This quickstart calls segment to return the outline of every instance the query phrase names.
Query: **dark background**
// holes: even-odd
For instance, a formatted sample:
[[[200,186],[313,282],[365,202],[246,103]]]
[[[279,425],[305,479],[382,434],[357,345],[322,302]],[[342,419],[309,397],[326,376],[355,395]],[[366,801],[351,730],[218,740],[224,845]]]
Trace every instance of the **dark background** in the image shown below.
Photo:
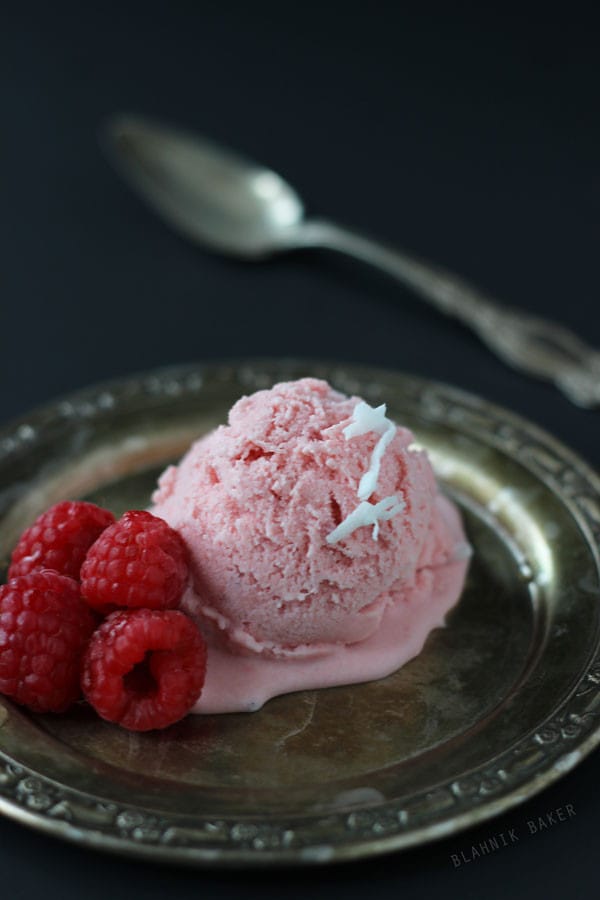
[[[388,280],[339,257],[307,252],[253,267],[208,256],[174,235],[125,188],[106,163],[97,144],[97,130],[106,116],[122,110],[144,113],[204,132],[278,169],[308,198],[310,209],[379,236],[459,272],[507,303],[562,320],[600,348],[600,317],[597,307],[600,192],[597,37],[596,23],[565,9],[559,18],[457,13],[424,6],[402,10],[394,3],[246,3],[240,2],[78,5],[30,3],[3,9],[0,33],[2,132],[0,150],[0,419],[4,421],[67,391],[101,380],[161,365],[244,355],[320,357],[385,365],[454,383],[503,404],[545,427],[598,465],[598,413],[577,410],[552,388],[508,370],[459,325],[444,319]],[[189,872],[104,857],[39,835],[0,819],[0,868],[6,897],[197,897],[276,897],[284,887],[288,896],[376,893],[383,897],[559,897],[572,890],[579,897],[594,897],[598,868],[594,839],[600,810],[598,753],[556,785],[503,818],[429,847],[365,863],[307,873],[242,874]],[[518,829],[520,844],[455,870],[449,856],[508,827]],[[577,817],[530,837],[525,821],[570,802]]]

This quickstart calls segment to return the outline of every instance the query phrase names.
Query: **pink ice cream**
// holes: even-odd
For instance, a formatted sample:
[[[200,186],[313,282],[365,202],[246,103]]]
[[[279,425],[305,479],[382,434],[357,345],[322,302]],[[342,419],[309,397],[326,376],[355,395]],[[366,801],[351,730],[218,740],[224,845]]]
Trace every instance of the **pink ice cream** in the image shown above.
[[[153,498],[153,512],[179,531],[190,550],[192,577],[181,606],[200,624],[209,644],[207,678],[195,712],[221,712],[257,709],[272,696],[290,691],[365,681],[385,676],[420,652],[430,629],[444,624],[444,617],[460,596],[467,566],[468,548],[456,508],[440,494],[426,452],[414,448],[412,433],[388,420],[385,412],[334,391],[325,381],[307,378],[242,397],[230,411],[228,423],[194,443],[179,465],[165,470]]]

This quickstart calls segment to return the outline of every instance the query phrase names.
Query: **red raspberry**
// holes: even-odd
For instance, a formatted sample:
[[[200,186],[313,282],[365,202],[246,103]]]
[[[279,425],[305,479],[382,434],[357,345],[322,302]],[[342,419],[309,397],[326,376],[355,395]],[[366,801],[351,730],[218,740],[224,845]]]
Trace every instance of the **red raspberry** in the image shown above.
[[[139,609],[113,612],[93,634],[84,658],[82,680],[84,695],[101,717],[134,731],[144,731],[167,727],[185,716],[197,700],[204,684],[206,665],[206,644],[196,625],[181,611]]]
[[[33,524],[22,535],[12,554],[11,563],[8,573],[8,579],[28,574],[34,570],[49,569],[78,580],[81,566],[90,547],[105,529],[115,521],[111,512],[91,503],[80,501],[63,501],[53,506],[39,516]]]
[[[45,570],[13,579],[0,588],[0,692],[37,712],[63,712],[80,696],[80,671],[82,654],[96,623],[94,615],[81,600],[79,585],[75,580],[49,570]]]
[[[90,549],[81,570],[82,596],[89,605],[102,612],[110,612],[119,607],[162,609],[173,608],[178,605],[188,575],[187,552],[181,537],[163,520],[145,511],[128,511],[118,521],[106,529]]]

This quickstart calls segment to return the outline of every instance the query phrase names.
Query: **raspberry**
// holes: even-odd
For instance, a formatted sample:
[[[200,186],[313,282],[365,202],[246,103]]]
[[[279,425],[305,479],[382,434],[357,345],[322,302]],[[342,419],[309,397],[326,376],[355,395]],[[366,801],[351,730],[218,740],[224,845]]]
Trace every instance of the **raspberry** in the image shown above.
[[[80,695],[80,671],[82,654],[95,626],[95,616],[81,600],[79,585],[75,580],[49,570],[45,570],[14,578],[0,588],[0,692],[37,712],[64,712]]]
[[[86,651],[83,664],[82,685],[85,697],[102,718],[134,731],[144,731],[167,727],[185,716],[197,700],[204,683],[206,664],[206,644],[196,625],[182,611],[137,609],[113,612],[95,632]]]
[[[34,570],[49,569],[78,580],[81,566],[90,547],[105,529],[115,521],[112,513],[91,503],[80,501],[63,501],[53,506],[39,516],[33,524],[22,535],[12,554],[11,564],[8,573],[8,579],[28,574]]]
[[[89,550],[81,570],[82,596],[90,606],[102,612],[109,612],[121,607],[161,609],[173,608],[177,606],[188,576],[187,551],[181,537],[163,520],[145,511],[128,511],[118,521],[105,530]]]

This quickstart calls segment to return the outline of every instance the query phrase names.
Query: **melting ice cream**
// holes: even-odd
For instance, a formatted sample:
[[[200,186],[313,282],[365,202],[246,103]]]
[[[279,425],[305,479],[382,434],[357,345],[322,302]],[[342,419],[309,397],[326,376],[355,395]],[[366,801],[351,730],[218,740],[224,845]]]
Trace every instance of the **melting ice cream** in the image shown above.
[[[240,399],[231,409],[228,422],[194,444],[177,467],[167,468],[155,493],[153,511],[179,530],[191,553],[192,579],[181,606],[198,621],[209,644],[206,682],[196,712],[224,712],[257,709],[272,696],[291,691],[366,681],[386,676],[420,652],[431,629],[444,624],[444,616],[459,598],[467,566],[465,537],[457,510],[438,490],[426,452],[414,449],[412,432],[388,419],[385,406],[374,407],[335,391],[324,381],[309,378],[285,383]]]

